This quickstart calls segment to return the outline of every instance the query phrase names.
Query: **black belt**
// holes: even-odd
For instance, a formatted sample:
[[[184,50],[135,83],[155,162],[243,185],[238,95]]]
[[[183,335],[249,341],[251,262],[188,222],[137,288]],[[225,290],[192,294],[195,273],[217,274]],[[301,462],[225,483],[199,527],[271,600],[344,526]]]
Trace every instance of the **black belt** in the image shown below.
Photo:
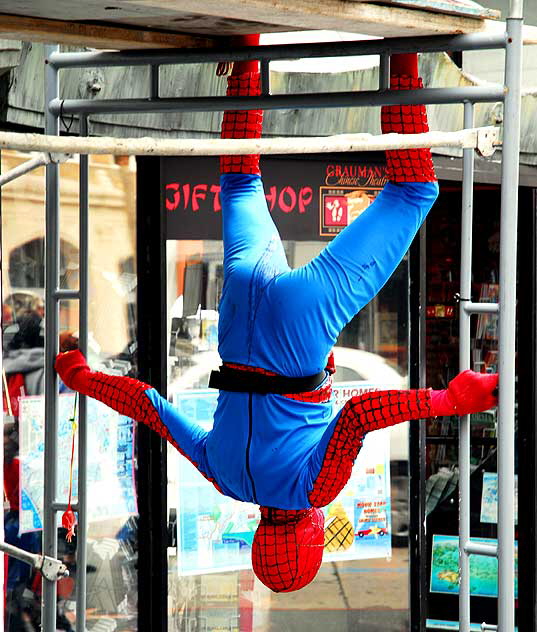
[[[234,392],[243,392],[263,394],[296,394],[315,390],[325,378],[326,374],[325,370],[311,376],[299,377],[289,377],[277,375],[268,375],[248,370],[241,370],[223,365],[219,370],[210,372],[209,388]]]

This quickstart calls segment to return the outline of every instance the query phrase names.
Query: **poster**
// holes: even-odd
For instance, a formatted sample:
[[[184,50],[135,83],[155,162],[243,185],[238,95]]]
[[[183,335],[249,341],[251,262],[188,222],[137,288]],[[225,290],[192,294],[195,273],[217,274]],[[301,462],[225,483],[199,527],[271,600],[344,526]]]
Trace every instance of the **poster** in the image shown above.
[[[498,475],[494,472],[483,472],[483,480],[480,518],[481,522],[488,523],[498,523]],[[514,511],[515,519],[515,523],[517,523],[518,509],[518,476],[515,475]]]
[[[320,199],[319,203],[320,215],[320,236],[334,236],[358,217],[367,209],[378,195],[387,181],[385,169],[380,166],[349,164],[338,164],[327,167],[325,182],[333,186],[320,186],[319,191]]]
[[[459,541],[458,536],[449,536],[433,534],[430,591],[435,593],[458,594],[459,586],[459,569],[458,565]],[[469,558],[470,572],[470,595],[482,597],[498,597],[498,558],[483,555],[471,554]],[[518,579],[517,575],[518,561],[518,543],[515,542],[515,598],[518,598]],[[496,544],[497,540],[486,538],[471,538],[472,542],[487,544]]]
[[[88,510],[88,521],[93,522],[116,518],[124,518],[137,513],[134,474],[133,450],[134,446],[134,425],[131,419],[120,415],[100,402],[87,398],[88,440],[87,502]],[[44,396],[20,398],[20,436],[19,449],[21,466],[20,473],[20,533],[42,529],[44,470]],[[75,395],[71,394],[59,395],[58,434],[57,497],[60,502],[67,502],[69,491],[69,474],[72,439],[72,424],[70,420],[73,414]],[[76,502],[78,483],[78,466],[77,461],[78,431],[76,435],[72,501]],[[58,521],[62,518],[59,511]]]
[[[257,505],[237,501],[222,495],[185,458],[177,459],[177,483],[174,491],[177,503],[178,537],[177,568],[180,575],[237,570],[250,567],[252,540],[260,518]],[[347,560],[386,557],[391,556],[391,520],[389,452],[389,429],[369,433],[365,440],[348,483],[336,499],[325,508],[325,550],[324,561]],[[211,427],[218,395],[213,389],[200,389],[173,393],[172,403],[182,413],[195,420],[208,431]],[[337,384],[335,400],[380,388],[364,382]]]

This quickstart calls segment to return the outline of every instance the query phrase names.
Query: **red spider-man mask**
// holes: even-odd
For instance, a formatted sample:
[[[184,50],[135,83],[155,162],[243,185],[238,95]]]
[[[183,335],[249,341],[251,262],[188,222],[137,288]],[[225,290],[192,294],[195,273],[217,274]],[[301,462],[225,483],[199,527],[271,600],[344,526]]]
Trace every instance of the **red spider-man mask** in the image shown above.
[[[304,587],[314,579],[321,565],[324,545],[324,516],[321,509],[314,508],[306,510],[284,510],[261,507],[261,519],[253,539],[252,554],[253,570],[262,583],[275,592],[291,592]]]

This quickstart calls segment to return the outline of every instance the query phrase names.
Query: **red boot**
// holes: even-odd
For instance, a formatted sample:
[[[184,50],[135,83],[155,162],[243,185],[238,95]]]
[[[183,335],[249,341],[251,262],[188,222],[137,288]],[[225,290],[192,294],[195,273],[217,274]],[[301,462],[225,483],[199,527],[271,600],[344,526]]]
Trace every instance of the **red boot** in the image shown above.
[[[262,133],[262,126],[263,114],[262,110],[233,110],[224,112],[221,133],[221,138],[260,138]],[[260,74],[258,61],[240,61],[233,64],[233,72],[228,78],[227,96],[260,96]],[[232,156],[228,155],[220,157],[220,165],[221,173],[235,173],[260,174],[259,163],[259,154]],[[259,35],[249,35],[234,39],[234,43],[245,46],[251,46],[259,44]]]

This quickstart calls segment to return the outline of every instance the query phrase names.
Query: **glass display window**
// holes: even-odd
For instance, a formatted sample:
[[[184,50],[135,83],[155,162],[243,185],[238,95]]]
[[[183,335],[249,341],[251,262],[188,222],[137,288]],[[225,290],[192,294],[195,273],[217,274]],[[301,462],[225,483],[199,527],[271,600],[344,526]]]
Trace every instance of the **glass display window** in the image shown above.
[[[2,319],[3,341],[5,540],[32,552],[41,552],[43,492],[44,380],[44,294],[45,188],[44,169],[37,169],[2,188],[2,248],[3,256]],[[91,400],[88,405],[89,443],[88,483],[87,612],[88,630],[100,626],[116,630],[133,631],[137,629],[138,598],[137,577],[138,520],[135,481],[135,429],[132,421]],[[90,158],[90,182],[89,361],[92,367],[117,374],[136,374],[135,160],[98,156]],[[79,289],[78,203],[78,161],[73,159],[60,166],[61,231],[60,248],[60,288]],[[7,564],[5,631],[40,630],[41,604],[41,577],[25,564],[10,558]],[[58,554],[71,574],[58,582],[57,628],[65,631],[76,629],[76,535],[70,543],[58,521]],[[73,431],[71,422],[76,398],[61,384],[59,402],[59,430],[58,499],[67,502],[70,479],[70,459]],[[67,299],[60,303],[60,349],[64,351],[77,347],[79,302]],[[26,162],[30,157],[17,151],[2,151],[2,172]],[[73,502],[77,501],[77,461],[75,457],[73,476]]]

